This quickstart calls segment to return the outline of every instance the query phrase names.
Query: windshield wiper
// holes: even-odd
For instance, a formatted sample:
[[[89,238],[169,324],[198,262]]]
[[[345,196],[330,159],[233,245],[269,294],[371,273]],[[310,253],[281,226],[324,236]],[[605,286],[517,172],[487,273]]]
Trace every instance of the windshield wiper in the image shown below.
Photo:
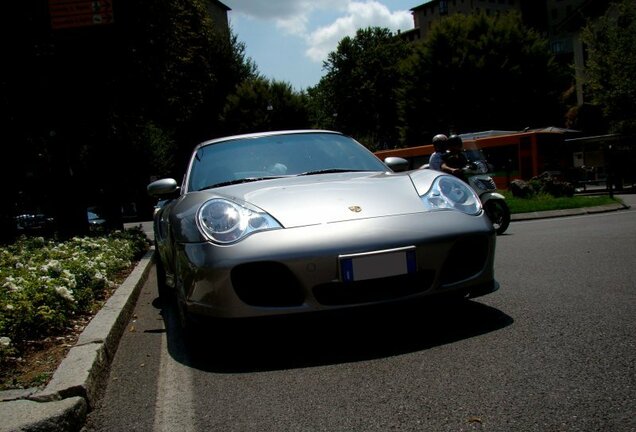
[[[325,169],[310,171],[304,172],[297,175],[300,176],[304,176],[320,174],[334,173],[353,172],[358,172],[361,170],[347,169],[331,168],[329,169]]]
[[[214,188],[237,184],[253,182],[258,181],[272,179],[281,178],[281,176],[267,176],[263,177],[252,177],[237,179],[230,180],[217,183],[210,185],[204,187],[199,189],[200,191]]]

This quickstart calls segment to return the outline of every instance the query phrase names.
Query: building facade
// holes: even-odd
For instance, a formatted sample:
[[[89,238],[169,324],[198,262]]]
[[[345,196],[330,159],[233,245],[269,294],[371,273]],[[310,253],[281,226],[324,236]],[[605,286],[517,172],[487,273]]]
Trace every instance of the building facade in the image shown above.
[[[521,12],[520,4],[520,0],[432,0],[411,9],[414,22],[414,31],[402,33],[412,40],[424,39],[432,27],[444,17],[456,14],[478,14],[483,12],[487,15],[495,15],[512,11]]]
[[[411,9],[414,23],[414,29],[399,34],[403,39],[413,42],[425,39],[431,28],[446,17],[457,14],[478,14],[495,15],[511,12],[518,12],[527,26],[534,29],[545,36],[549,41],[551,49],[559,61],[565,64],[573,65],[576,78],[577,105],[581,105],[585,102],[583,88],[585,61],[585,51],[580,37],[581,31],[589,18],[597,17],[604,14],[610,4],[607,0],[430,0]]]
[[[220,1],[216,0],[208,0],[207,5],[207,10],[209,15],[217,28],[220,29],[226,33],[229,33],[229,25],[227,13],[231,10],[229,7]]]

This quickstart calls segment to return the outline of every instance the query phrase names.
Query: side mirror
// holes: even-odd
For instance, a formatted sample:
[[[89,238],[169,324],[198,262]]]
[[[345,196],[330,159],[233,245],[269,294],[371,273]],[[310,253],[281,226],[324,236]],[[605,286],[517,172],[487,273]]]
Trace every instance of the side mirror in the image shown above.
[[[175,179],[170,178],[163,179],[157,180],[151,183],[147,187],[147,191],[151,196],[160,197],[174,194],[179,191],[179,187]]]
[[[409,163],[406,159],[398,157],[386,157],[388,158],[384,159],[384,163],[390,167],[393,171],[398,172],[407,171],[409,168]]]

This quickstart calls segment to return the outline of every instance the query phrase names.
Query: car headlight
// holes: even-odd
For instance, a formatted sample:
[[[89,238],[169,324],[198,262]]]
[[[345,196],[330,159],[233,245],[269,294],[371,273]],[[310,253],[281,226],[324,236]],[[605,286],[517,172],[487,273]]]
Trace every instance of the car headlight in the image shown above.
[[[257,231],[267,230],[281,228],[280,224],[268,214],[257,208],[239,204],[222,198],[214,198],[204,203],[199,209],[197,213],[197,222],[200,229],[205,236],[211,240],[218,243],[225,244],[236,242]]]
[[[482,208],[480,200],[473,190],[464,182],[456,177],[448,176],[441,176],[436,178],[430,190],[425,194],[421,198],[427,210],[457,210],[470,215],[475,215],[480,213]]]

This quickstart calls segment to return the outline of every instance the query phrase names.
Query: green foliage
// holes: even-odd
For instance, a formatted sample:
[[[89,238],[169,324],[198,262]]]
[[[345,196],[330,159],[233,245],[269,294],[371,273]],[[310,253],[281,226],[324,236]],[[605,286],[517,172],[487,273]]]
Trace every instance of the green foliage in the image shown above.
[[[636,59],[636,3],[632,0],[624,0],[612,5],[603,17],[589,23],[583,30],[582,38],[587,46],[588,57],[586,66],[587,88],[591,95],[593,102],[601,107],[605,116],[610,123],[612,132],[632,133],[636,132]]]
[[[205,0],[138,0],[117,2],[114,25],[51,31],[47,1],[12,3],[6,16],[13,16],[12,39],[4,41],[5,61],[0,71],[0,104],[9,115],[0,117],[6,141],[15,149],[4,157],[8,169],[0,175],[10,186],[8,199],[14,204],[0,210],[0,224],[14,215],[10,212],[41,211],[55,216],[61,236],[68,237],[86,232],[89,226],[82,224],[87,206],[99,206],[116,218],[123,203],[135,202],[139,210],[152,211],[145,190],[151,176],[180,176],[183,163],[196,143],[220,135],[219,117],[227,97],[240,82],[255,75],[256,67],[245,55],[244,46],[230,30],[214,22],[208,13],[209,2]],[[0,236],[10,238],[3,229]]]
[[[148,154],[148,163],[149,173],[161,177],[166,177],[170,175],[174,168],[177,145],[171,134],[163,130],[152,122],[144,124],[138,136],[145,145],[142,145]]]
[[[510,183],[509,188],[511,192],[515,197],[524,198],[537,197],[535,196],[548,195],[554,197],[572,197],[575,191],[574,186],[569,182],[560,180],[552,176],[547,172],[534,177],[527,182],[519,179],[514,180]]]
[[[335,110],[334,97],[332,90],[326,79],[322,79],[316,86],[308,88],[306,100],[310,124],[314,127],[320,129],[337,130],[336,123],[338,114]]]
[[[496,16],[456,14],[443,19],[432,28],[427,38],[406,63],[404,96],[402,106],[403,136],[407,144],[418,144],[423,137],[442,132],[453,132],[457,133],[489,129],[520,130],[527,126],[537,127],[553,124],[560,119],[559,96],[566,83],[564,71],[557,65],[546,40],[533,31],[525,27],[517,13]]]
[[[126,60],[131,67],[130,73],[124,77],[131,85],[139,91],[129,97],[144,96],[147,100],[137,100],[134,109],[143,109],[143,113],[159,124],[172,129],[188,125],[198,117],[200,111],[212,109],[215,99],[217,105],[221,104],[227,93],[241,78],[243,72],[237,62],[241,62],[241,46],[221,28],[216,28],[207,11],[206,1],[200,0],[180,1],[176,0],[144,0],[124,5],[122,13],[128,18],[123,27],[131,53]]]
[[[540,193],[529,198],[520,198],[512,196],[511,192],[501,191],[506,197],[506,201],[510,209],[512,214],[546,211],[568,209],[592,207],[610,204],[614,204],[620,201],[607,196],[585,196],[563,197],[556,198],[550,194],[544,193]]]
[[[116,277],[121,271],[130,267],[148,248],[148,240],[140,228],[96,238],[77,237],[65,242],[55,242],[39,238],[23,238],[11,245],[0,249],[0,365],[10,357],[17,354],[28,341],[53,335],[68,326],[72,319],[91,310],[95,301],[103,297],[104,290],[114,286]]]
[[[128,153],[136,155],[135,160],[130,162],[135,163],[134,171],[128,175],[138,174],[139,181],[146,180],[151,176],[162,177],[169,177],[173,174],[177,160],[178,147],[173,130],[163,128],[154,121],[141,118],[133,118],[125,120],[129,123],[123,125],[119,139],[125,138],[128,143]],[[138,164],[139,160],[146,161],[141,165]]]
[[[119,99],[123,102],[114,111],[120,119],[118,133],[111,135],[111,140],[126,143],[133,141],[144,143],[138,156],[142,157],[149,153],[160,157],[168,151],[173,157],[165,160],[150,174],[157,175],[161,172],[172,171],[188,156],[194,145],[203,140],[219,135],[221,126],[219,118],[228,97],[241,82],[256,76],[256,68],[252,61],[245,56],[245,47],[231,31],[216,27],[207,10],[207,2],[203,0],[143,0],[128,3],[123,7],[130,20],[123,28],[131,53],[127,58],[121,59],[128,63],[123,67],[129,71],[122,79],[126,93]]]
[[[597,105],[590,103],[582,103],[584,104],[572,106],[568,111],[567,110],[565,127],[568,128],[581,131],[586,135],[593,136],[606,134],[609,128],[608,122],[605,118],[599,105]]]
[[[235,92],[228,97],[222,116],[223,126],[226,134],[234,134],[287,129],[301,129],[309,127],[308,113],[304,94],[298,94],[293,91],[291,85],[283,82],[272,81],[260,77],[246,80],[238,86]]]
[[[359,29],[354,38],[346,37],[339,42],[336,52],[330,53],[323,66],[327,73],[317,87],[309,91],[312,101],[312,119],[317,122],[319,127],[333,128],[355,136],[372,148],[376,148],[396,144],[398,139],[397,121],[398,91],[401,80],[400,62],[407,56],[411,49],[409,44],[386,29],[376,28]]]

